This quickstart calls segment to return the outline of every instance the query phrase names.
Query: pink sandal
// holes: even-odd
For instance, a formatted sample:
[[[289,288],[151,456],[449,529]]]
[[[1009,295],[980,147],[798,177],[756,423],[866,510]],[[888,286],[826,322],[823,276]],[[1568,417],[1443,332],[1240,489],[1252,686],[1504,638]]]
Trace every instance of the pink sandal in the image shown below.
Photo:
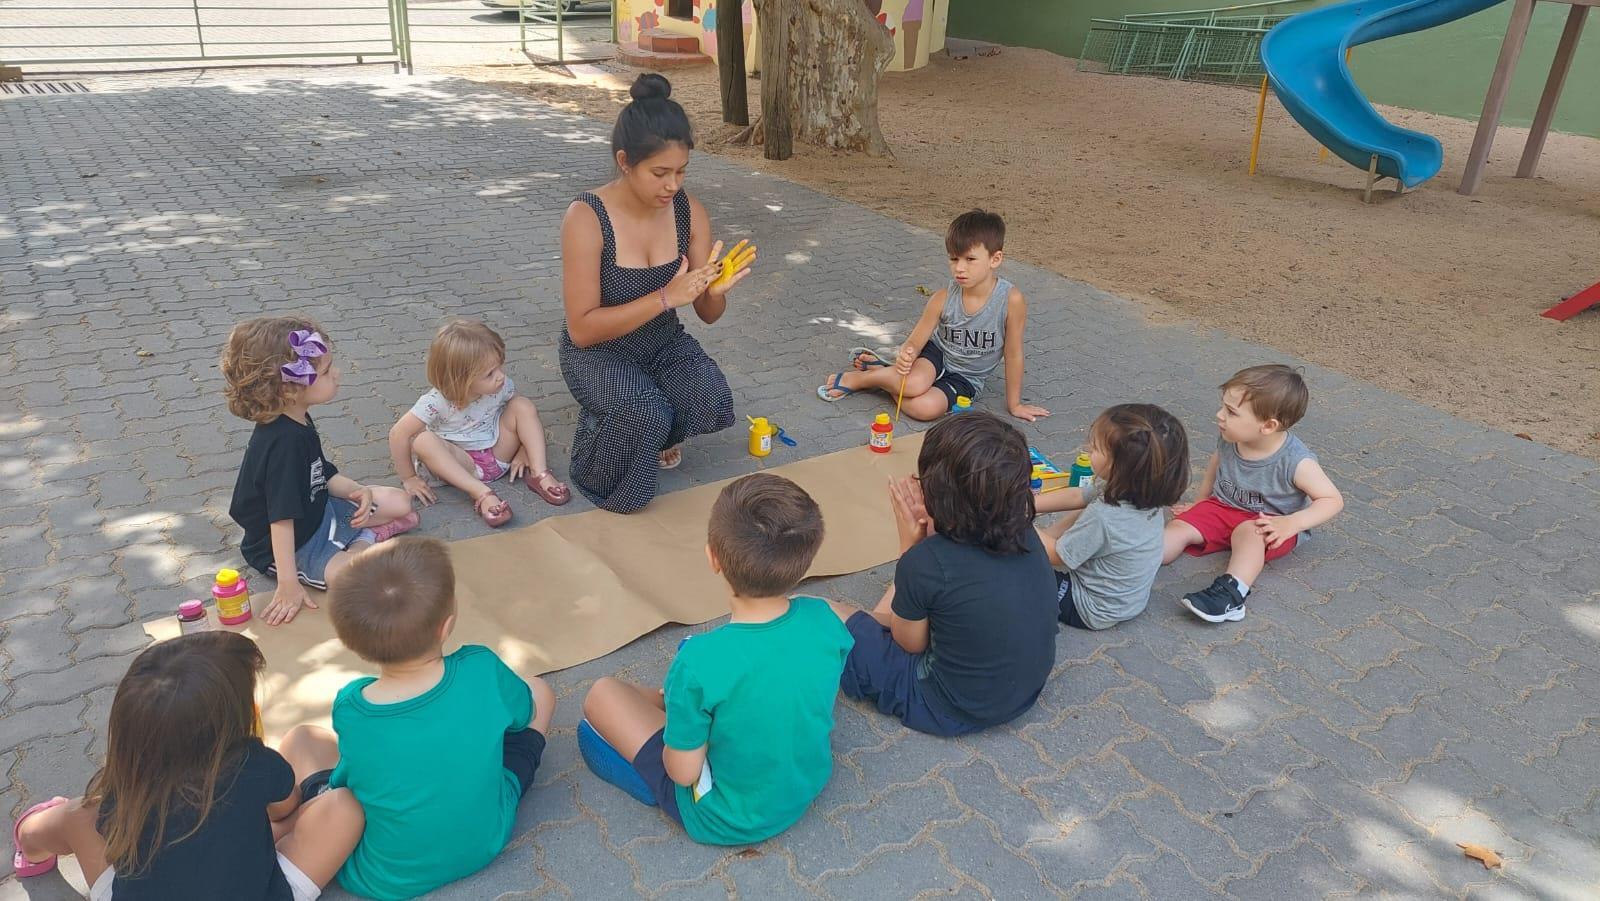
[[[497,528],[508,522],[512,517],[511,505],[498,497],[491,491],[480,496],[473,506],[476,513],[489,528]],[[494,498],[499,503],[492,507],[486,503],[490,498]]]
[[[410,531],[420,525],[420,514],[413,510],[405,515],[381,526],[371,527],[375,543],[381,543],[399,535]]]
[[[552,506],[562,506],[570,501],[571,495],[569,487],[554,477],[553,471],[547,469],[537,473],[531,473],[524,477],[524,481],[527,487]],[[555,484],[548,488],[544,487],[543,480],[547,477]]]
[[[52,855],[41,861],[29,862],[24,855],[20,846],[20,827],[29,816],[68,803],[68,798],[58,796],[34,805],[23,812],[14,824],[13,833],[14,852],[13,867],[15,874],[18,878],[29,878],[45,874],[55,869],[57,865],[57,855]]]

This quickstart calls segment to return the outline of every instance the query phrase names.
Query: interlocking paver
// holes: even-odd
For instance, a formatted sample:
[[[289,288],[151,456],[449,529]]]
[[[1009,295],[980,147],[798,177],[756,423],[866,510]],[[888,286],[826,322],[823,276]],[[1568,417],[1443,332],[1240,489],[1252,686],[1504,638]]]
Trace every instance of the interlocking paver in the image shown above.
[[[1183,559],[1159,576],[1148,612],[1108,633],[1063,632],[1054,673],[1035,710],[1010,725],[949,742],[906,733],[861,703],[838,706],[835,777],[812,811],[786,834],[750,850],[694,847],[660,816],[592,778],[572,747],[579,702],[591,680],[612,671],[659,681],[682,629],[672,628],[551,678],[561,700],[543,769],[519,817],[513,843],[490,868],[434,897],[906,897],[919,891],[963,897],[1251,897],[1361,895],[1557,898],[1593,896],[1600,820],[1600,690],[1600,564],[1589,550],[1600,527],[1600,466],[1465,423],[1313,365],[1311,416],[1297,428],[1347,494],[1347,512],[1257,581],[1245,622],[1213,629],[1176,608],[1179,593],[1209,580],[1222,561]],[[217,348],[231,323],[259,313],[308,308],[326,323],[346,369],[344,393],[319,419],[330,452],[352,476],[387,480],[386,428],[423,387],[422,359],[433,324],[448,315],[482,316],[507,337],[512,372],[543,412],[559,472],[578,416],[557,371],[559,215],[574,194],[606,178],[608,126],[452,77],[267,73],[91,79],[93,93],[0,99],[0,357],[17,364],[0,373],[0,801],[9,815],[49,793],[78,791],[102,754],[113,680],[144,641],[140,623],[205,590],[211,568],[237,562],[227,497],[249,426],[225,414],[216,367]],[[777,417],[803,445],[774,462],[855,446],[879,399],[818,404],[807,389],[848,346],[897,344],[921,307],[913,288],[943,281],[941,237],[782,181],[780,169],[695,156],[691,184],[724,234],[753,236],[765,260],[714,329],[693,328],[725,368],[742,412]],[[1237,365],[1284,355],[1213,333],[1147,325],[1136,305],[1024,264],[1006,271],[1031,297],[1029,392],[1058,415],[1021,429],[1042,450],[1070,454],[1095,411],[1119,400],[1157,400],[1193,425],[1194,467],[1204,466],[1215,388]],[[663,484],[670,491],[751,470],[739,435],[702,439]],[[450,495],[429,513],[424,532],[457,539],[483,533],[464,501]],[[886,565],[809,589],[872,603],[893,570]],[[1454,841],[1493,839],[1508,856],[1505,871],[1489,872],[1458,855]],[[71,897],[59,879],[29,887],[34,900]],[[56,153],[12,152],[17,134]],[[549,511],[519,506],[524,525]],[[7,879],[0,901],[24,897]]]

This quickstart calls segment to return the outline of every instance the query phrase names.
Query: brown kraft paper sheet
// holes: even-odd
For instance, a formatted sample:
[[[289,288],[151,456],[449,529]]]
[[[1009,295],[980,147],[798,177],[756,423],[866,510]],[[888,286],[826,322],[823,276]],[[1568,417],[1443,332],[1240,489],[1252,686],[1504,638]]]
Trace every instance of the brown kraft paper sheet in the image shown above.
[[[599,510],[548,517],[532,525],[455,542],[450,546],[457,579],[458,621],[446,649],[474,643],[488,646],[524,677],[566,668],[603,656],[667,623],[698,624],[728,613],[725,583],[710,571],[704,552],[710,508],[726,480],[660,496],[642,512],[626,516]],[[823,511],[827,536],[807,577],[839,575],[877,566],[898,557],[898,541],[886,491],[889,477],[913,474],[922,435],[898,437],[891,454],[875,454],[862,446],[766,469],[796,482],[814,497]],[[273,628],[255,619],[242,631],[258,642],[268,662],[262,689],[265,733],[274,739],[302,721],[327,725],[333,697],[350,679],[377,671],[340,645],[323,609],[306,608],[289,625]],[[159,640],[178,634],[176,620],[170,617],[146,623],[146,633]],[[263,610],[271,592],[262,590],[252,598],[257,613]]]

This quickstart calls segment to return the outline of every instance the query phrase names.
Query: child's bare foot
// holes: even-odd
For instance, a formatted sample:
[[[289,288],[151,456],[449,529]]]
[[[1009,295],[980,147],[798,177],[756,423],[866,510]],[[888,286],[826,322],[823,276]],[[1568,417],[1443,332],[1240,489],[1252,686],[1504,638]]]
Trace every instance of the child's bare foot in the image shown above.
[[[661,451],[659,459],[659,465],[662,470],[669,470],[677,468],[682,463],[682,444]]]

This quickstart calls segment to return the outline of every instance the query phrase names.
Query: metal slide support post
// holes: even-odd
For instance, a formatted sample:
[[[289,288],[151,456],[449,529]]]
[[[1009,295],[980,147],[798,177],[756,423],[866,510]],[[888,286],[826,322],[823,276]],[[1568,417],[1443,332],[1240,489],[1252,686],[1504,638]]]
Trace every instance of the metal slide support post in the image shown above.
[[[519,0],[518,5],[519,45],[520,52],[527,56],[526,37],[526,24],[527,0]]]
[[[1363,202],[1370,204],[1373,186],[1378,177],[1377,170],[1379,159],[1378,155],[1375,153],[1371,155],[1368,170],[1368,175],[1363,198]]]
[[[1263,129],[1264,115],[1269,84],[1268,78],[1264,76],[1262,80],[1258,101],[1258,106],[1251,146],[1248,174],[1252,176],[1256,173],[1261,135]]]
[[[556,20],[557,64],[564,64],[564,12],[566,5],[566,0],[556,0]]]

